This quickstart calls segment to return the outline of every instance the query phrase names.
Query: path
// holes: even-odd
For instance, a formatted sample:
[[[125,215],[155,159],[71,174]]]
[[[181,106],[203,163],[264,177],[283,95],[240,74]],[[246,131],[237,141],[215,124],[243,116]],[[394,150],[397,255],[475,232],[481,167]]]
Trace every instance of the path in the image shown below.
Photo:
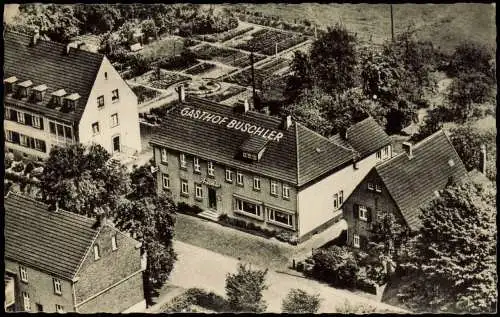
[[[239,260],[178,241],[174,241],[174,247],[179,257],[171,274],[170,281],[172,284],[180,286],[184,288],[199,287],[216,293],[220,295],[225,295],[225,281],[227,273],[232,273],[236,271]],[[345,301],[355,304],[367,304],[375,307],[379,310],[387,309],[391,311],[402,312],[400,308],[395,307],[368,299],[348,290],[337,289],[310,279],[278,273],[274,271],[268,271],[266,281],[269,288],[263,292],[263,297],[267,303],[268,307],[267,312],[272,312],[277,313],[281,312],[281,303],[291,288],[299,288],[309,293],[319,293],[322,301],[319,313],[335,312],[337,307],[344,305]]]

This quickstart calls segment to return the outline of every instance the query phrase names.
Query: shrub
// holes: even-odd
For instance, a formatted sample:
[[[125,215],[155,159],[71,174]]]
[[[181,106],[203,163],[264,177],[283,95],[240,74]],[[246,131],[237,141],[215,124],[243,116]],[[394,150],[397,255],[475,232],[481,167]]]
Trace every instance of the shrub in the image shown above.
[[[319,310],[320,304],[320,299],[318,294],[311,295],[300,289],[292,289],[282,303],[282,313],[315,313]]]
[[[26,175],[32,172],[34,168],[34,164],[32,162],[28,162],[25,169],[24,170],[24,175]]]
[[[280,230],[276,235],[276,239],[277,239],[280,241],[289,243],[295,245],[298,243],[298,239],[295,233],[293,232],[288,231],[284,230]]]
[[[13,166],[12,169],[15,172],[22,172],[24,169],[24,164],[21,162],[19,162]]]
[[[257,313],[266,311],[266,304],[262,297],[262,292],[269,287],[265,283],[265,278],[268,271],[267,269],[263,270],[254,270],[242,264],[239,264],[237,273],[231,274],[227,274],[225,287],[229,304],[232,310],[238,312],[252,312]]]
[[[356,284],[356,288],[369,293],[377,295],[377,283],[369,278],[364,277],[362,278],[357,279]]]
[[[191,298],[194,304],[214,311],[221,312],[228,312],[229,310],[228,303],[223,297],[212,292],[208,292],[204,290],[197,288],[191,288],[184,293]]]
[[[14,160],[13,157],[13,155],[7,155],[12,153],[7,153],[6,155],[5,153],[4,159],[5,169],[7,169],[11,167]]]
[[[202,212],[204,210],[199,207],[195,205],[190,205],[186,203],[182,202],[179,202],[178,205],[178,211],[182,213],[194,215],[196,215]]]
[[[162,309],[162,312],[172,313],[179,312],[187,312],[192,311],[190,306],[194,305],[194,299],[191,295],[184,293],[180,295],[171,300],[171,302],[166,305],[167,306]]]
[[[296,265],[296,270],[299,272],[303,272],[304,270],[304,263],[302,262],[298,262]]]

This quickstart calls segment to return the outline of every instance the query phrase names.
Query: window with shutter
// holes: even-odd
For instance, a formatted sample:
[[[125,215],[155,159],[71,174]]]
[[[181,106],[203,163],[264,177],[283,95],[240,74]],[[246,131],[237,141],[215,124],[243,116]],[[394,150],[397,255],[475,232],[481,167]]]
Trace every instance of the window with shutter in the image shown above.
[[[358,204],[354,204],[353,207],[353,211],[354,219],[359,219],[359,206]]]

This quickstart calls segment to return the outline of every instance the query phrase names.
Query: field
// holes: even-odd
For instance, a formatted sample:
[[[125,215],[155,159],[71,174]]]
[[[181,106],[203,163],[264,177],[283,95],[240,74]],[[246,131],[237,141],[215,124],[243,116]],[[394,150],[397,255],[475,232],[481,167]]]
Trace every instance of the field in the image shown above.
[[[468,3],[464,4],[393,4],[394,27],[396,34],[406,30],[409,25],[413,24],[417,31],[418,39],[432,41],[434,45],[446,52],[450,51],[464,40],[471,39],[496,48],[495,8],[490,4],[479,4]],[[351,32],[358,33],[358,37],[367,39],[371,36],[374,42],[381,43],[390,38],[390,8],[388,4],[320,4],[316,3],[298,4],[281,4],[267,3],[265,4],[240,4],[231,6],[243,7],[253,12],[260,12],[265,15],[278,16],[287,21],[301,20],[305,19],[317,23],[319,27],[327,27],[341,21]]]
[[[236,47],[250,52],[253,48],[257,52],[261,54],[267,55],[271,55],[275,54],[276,50],[280,52],[296,45],[304,41],[308,38],[299,34],[295,34],[287,32],[283,32],[275,30],[267,29],[262,29],[253,34],[251,39],[244,43],[239,44]]]

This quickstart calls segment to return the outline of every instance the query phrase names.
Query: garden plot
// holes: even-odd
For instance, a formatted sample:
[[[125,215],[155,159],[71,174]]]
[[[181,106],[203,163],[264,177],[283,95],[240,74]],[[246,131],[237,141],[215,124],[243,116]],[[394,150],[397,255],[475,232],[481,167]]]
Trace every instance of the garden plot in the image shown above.
[[[269,29],[262,29],[252,34],[252,38],[245,42],[237,45],[235,47],[243,50],[256,52],[260,54],[268,55],[272,55],[276,53],[276,51],[279,52],[286,50],[298,44],[306,41],[307,37],[303,35]]]
[[[226,48],[219,47],[207,44],[205,44],[195,48],[193,51],[197,58],[205,60],[212,60],[228,65],[236,67],[245,67],[250,65],[250,54],[242,52],[237,50]],[[266,57],[259,54],[254,54],[254,62],[260,61]]]
[[[192,75],[199,75],[210,71],[214,69],[216,66],[215,64],[202,62],[184,71],[186,73]]]
[[[138,86],[131,86],[131,88],[135,94],[138,98],[138,104],[142,104],[149,101],[154,99],[157,98],[163,94],[160,91],[146,87],[141,85],[136,85]]]
[[[207,96],[206,99],[216,102],[221,102],[228,99],[241,94],[247,91],[246,88],[235,86],[231,86],[226,89],[220,93],[215,94],[210,96]]]
[[[255,71],[255,81],[257,89],[261,89],[264,84],[274,81],[278,77],[277,73],[281,70],[289,66],[289,61],[285,59],[278,58],[256,68]],[[230,82],[243,86],[247,87],[252,85],[251,69],[247,69],[243,71],[233,75],[229,75],[223,80]]]
[[[144,86],[148,86],[153,88],[165,90],[166,89],[177,83],[191,79],[191,77],[174,72],[171,72],[160,69],[160,74],[156,71],[151,71],[147,73],[137,77],[131,80],[131,85],[139,84]]]

